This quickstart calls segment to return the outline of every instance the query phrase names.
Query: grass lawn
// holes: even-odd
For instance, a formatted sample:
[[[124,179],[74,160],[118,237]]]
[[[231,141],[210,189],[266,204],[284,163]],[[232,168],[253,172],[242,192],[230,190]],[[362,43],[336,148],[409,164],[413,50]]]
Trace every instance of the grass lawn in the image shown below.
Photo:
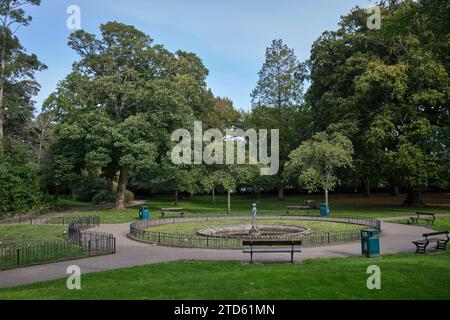
[[[109,209],[103,210],[97,210],[77,212],[72,215],[76,217],[100,216],[100,224],[113,224],[130,223],[134,221],[138,220],[139,212],[138,208],[131,209],[119,210],[118,211]]]
[[[402,214],[419,210],[421,208],[403,207],[402,204],[406,195],[395,197],[391,197],[384,194],[376,194],[369,197],[365,197],[359,194],[330,194],[330,200],[331,210],[336,213],[351,214],[359,213],[365,216],[392,216],[396,214]],[[249,214],[251,211],[252,203],[258,202],[258,212],[262,213],[285,212],[288,205],[302,205],[304,200],[309,199],[314,200],[318,206],[324,200],[322,195],[313,194],[309,195],[287,196],[285,201],[279,201],[274,197],[263,197],[260,201],[251,196],[237,196],[233,195],[231,202],[233,214]],[[226,204],[226,197],[221,195],[216,198],[216,208],[212,207],[210,196],[197,196],[192,199],[187,198],[180,201],[178,206],[184,208],[187,212],[213,214],[225,214]],[[425,202],[429,204],[426,210],[433,212],[445,212],[450,213],[450,194],[424,194]],[[173,200],[169,199],[161,200],[155,199],[155,201],[151,201],[147,204],[153,209],[160,207],[174,207]],[[314,212],[318,213],[319,209]]]
[[[3,226],[0,226],[0,241],[2,245],[6,245],[39,241],[45,241],[64,240],[64,232],[67,231],[67,226],[43,225],[7,225]]]
[[[189,234],[196,234],[199,229],[210,227],[226,226],[251,224],[251,220],[245,221],[226,220],[222,221],[213,221],[203,222],[185,223],[161,225],[149,228],[147,230],[154,232]],[[295,225],[310,228],[312,232],[348,231],[349,230],[358,230],[362,228],[362,226],[349,224],[328,222],[312,221],[269,220],[261,220],[256,223],[260,224],[291,225]]]
[[[61,196],[59,198],[58,196],[57,204],[58,208],[62,208],[65,209],[74,207],[78,208],[81,207],[91,207],[100,206],[92,203],[83,202],[65,197]]]
[[[284,264],[244,265],[238,262],[215,262],[186,261],[158,264],[82,275],[81,290],[67,290],[65,279],[7,289],[0,289],[0,299],[170,299],[324,299],[450,299],[450,271],[450,252],[421,255],[411,254],[386,255],[381,258],[372,259],[358,258],[340,258],[324,260],[309,260],[297,265]],[[375,264],[381,268],[381,290],[367,290],[366,283],[368,276],[367,267]]]
[[[387,195],[374,195],[370,197],[365,197],[357,194],[343,195],[332,194],[330,197],[331,209],[331,213],[344,215],[376,218],[408,215],[418,210],[425,210],[421,208],[404,207],[401,205],[405,196],[391,197]],[[323,200],[321,195],[309,195],[287,196],[285,201],[279,201],[274,197],[264,197],[259,201],[250,196],[240,196],[232,195],[232,215],[251,215],[252,203],[258,202],[258,215],[276,215],[285,214],[287,205],[301,205],[305,199],[312,199],[319,205]],[[211,205],[211,196],[197,196],[191,199],[187,198],[179,201],[178,207],[184,208],[187,212],[187,216],[226,215],[226,197],[220,194],[217,198],[216,208]],[[111,223],[128,223],[138,219],[138,214],[139,206],[131,206],[125,210],[119,211],[97,209],[90,211],[84,211],[76,213],[77,216],[86,216],[99,215],[102,223],[106,224]],[[424,199],[430,206],[425,209],[428,211],[439,213],[450,213],[450,194],[425,194]],[[156,199],[148,202],[153,218],[159,217],[159,207],[175,207],[172,199]],[[319,210],[314,210],[314,214],[319,214]],[[178,216],[173,213],[173,217]]]

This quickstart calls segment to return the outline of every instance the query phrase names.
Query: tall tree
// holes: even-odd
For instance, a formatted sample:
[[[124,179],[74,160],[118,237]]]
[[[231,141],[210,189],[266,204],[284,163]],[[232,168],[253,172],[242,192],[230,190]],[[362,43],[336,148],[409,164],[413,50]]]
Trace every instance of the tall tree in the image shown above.
[[[267,128],[280,129],[280,167],[283,168],[283,165],[293,147],[293,140],[298,139],[302,135],[297,132],[295,138],[292,133],[295,130],[290,121],[294,120],[293,113],[303,111],[301,107],[303,100],[303,84],[305,77],[305,72],[304,65],[300,63],[295,55],[294,50],[285,45],[281,39],[272,40],[271,46],[266,49],[265,61],[258,75],[259,77],[256,87],[251,94],[253,108],[252,112],[255,113],[251,117],[254,124],[259,123],[259,128]],[[282,168],[276,178],[278,186],[278,196],[279,200],[284,199],[284,187],[282,179]]]
[[[380,30],[369,30],[366,24],[368,14],[363,8],[357,8],[342,18],[338,31],[326,32],[314,43],[309,65],[311,85],[306,96],[307,103],[312,107],[315,131],[322,131],[333,125],[339,126],[352,141],[355,149],[355,170],[368,195],[372,184],[406,188],[409,194],[404,204],[421,204],[420,191],[432,182],[438,180],[434,172],[424,175],[422,169],[436,160],[437,155],[444,155],[448,145],[443,142],[442,133],[449,124],[449,80],[446,59],[442,53],[449,43],[439,34],[447,22],[441,13],[436,17],[432,14],[437,8],[428,1],[394,1],[380,2],[383,18]],[[409,160],[413,155],[417,156],[418,165],[410,165]],[[449,4],[439,1],[445,9]],[[421,136],[417,132],[427,133]]]
[[[24,8],[28,5],[40,5],[40,0],[0,0],[0,33],[1,37],[0,42],[1,46],[0,51],[0,144],[3,144],[3,139],[5,135],[5,116],[18,119],[18,114],[24,113],[29,118],[31,118],[32,110],[31,96],[37,93],[39,86],[34,77],[34,72],[45,68],[45,66],[39,62],[36,56],[26,54],[18,39],[15,34],[20,27],[29,25],[32,17],[25,14]]]
[[[85,156],[96,158],[96,154],[102,158],[99,168],[107,178],[112,180],[118,171],[118,183],[116,199],[116,209],[123,209],[126,189],[131,173],[146,169],[150,169],[166,155],[170,144],[170,135],[175,129],[185,127],[194,115],[205,115],[213,102],[213,97],[210,91],[206,89],[205,79],[208,73],[200,59],[193,54],[180,51],[173,54],[160,45],[153,45],[150,37],[132,26],[114,22],[110,22],[100,26],[101,38],[82,30],[74,32],[69,39],[69,44],[82,58],[74,64],[74,70],[59,87],[60,101],[66,104],[67,113],[66,117],[76,114],[78,110],[100,112],[102,118],[108,119],[114,132],[111,136],[110,143],[97,154],[98,146],[94,144],[95,150],[86,150]]]

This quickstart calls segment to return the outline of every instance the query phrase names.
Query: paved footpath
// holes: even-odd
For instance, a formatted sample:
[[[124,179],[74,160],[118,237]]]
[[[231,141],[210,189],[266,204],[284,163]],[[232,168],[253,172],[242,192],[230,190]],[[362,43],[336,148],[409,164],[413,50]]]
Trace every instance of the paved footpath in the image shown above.
[[[225,250],[177,248],[152,245],[131,240],[126,237],[129,230],[129,224],[101,225],[97,230],[114,234],[117,239],[117,254],[54,263],[4,271],[0,271],[0,288],[11,287],[67,277],[66,270],[69,265],[76,265],[80,267],[83,274],[121,268],[181,260],[231,260],[247,262],[249,258],[248,254],[244,254],[239,250]],[[416,248],[410,241],[420,239],[422,234],[430,231],[430,229],[420,226],[396,224],[382,221],[381,253],[413,252]],[[323,258],[357,256],[361,255],[361,248],[360,241],[328,246],[303,248],[301,253],[296,255],[297,261],[315,258]],[[288,254],[265,254],[255,256],[258,262],[279,262],[284,260],[289,261]],[[395,220],[402,219],[396,216]],[[387,218],[382,220],[393,220]]]

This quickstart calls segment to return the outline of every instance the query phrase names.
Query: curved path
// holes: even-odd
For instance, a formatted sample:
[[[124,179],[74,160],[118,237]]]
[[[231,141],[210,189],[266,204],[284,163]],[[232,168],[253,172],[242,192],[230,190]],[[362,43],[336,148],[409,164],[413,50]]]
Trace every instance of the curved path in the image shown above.
[[[117,254],[54,263],[4,271],[0,271],[0,288],[9,287],[62,278],[67,277],[66,270],[69,265],[76,265],[80,267],[83,274],[88,273],[135,266],[180,260],[233,260],[247,262],[249,258],[248,254],[244,254],[239,250],[224,250],[185,248],[177,248],[152,245],[131,240],[126,237],[129,230],[129,224],[117,224],[113,225],[103,225],[96,230],[114,234],[117,239]],[[423,226],[404,225],[382,222],[381,251],[383,253],[414,252],[416,247],[410,241],[420,239],[422,234],[431,231]],[[361,252],[360,241],[328,246],[303,248],[301,253],[296,255],[296,261],[314,258],[324,258],[354,256],[360,256]],[[287,254],[265,254],[254,257],[256,262],[271,262],[290,261]],[[402,218],[396,217],[396,221]]]

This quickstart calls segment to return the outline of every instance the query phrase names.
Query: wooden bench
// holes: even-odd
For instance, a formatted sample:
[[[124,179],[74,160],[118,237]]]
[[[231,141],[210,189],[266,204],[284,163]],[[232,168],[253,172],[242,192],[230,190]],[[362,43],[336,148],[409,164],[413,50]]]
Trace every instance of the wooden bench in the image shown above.
[[[164,218],[165,218],[167,213],[179,213],[181,217],[183,217],[185,213],[185,210],[182,208],[160,208],[161,212],[161,217]]]
[[[416,212],[416,216],[414,217],[409,217],[410,221],[408,221],[408,223],[415,224],[419,224],[419,221],[422,220],[426,221],[428,225],[433,225],[436,219],[435,215],[434,213],[420,212]]]
[[[306,209],[306,215],[309,215],[309,210],[314,209],[310,206],[287,206],[287,210],[286,212],[288,216],[292,211],[305,211]]]
[[[415,244],[417,248],[415,253],[425,253],[427,247],[430,243],[435,242],[437,243],[436,249],[441,250],[446,250],[447,243],[450,241],[449,235],[449,231],[445,231],[441,232],[438,232],[423,234],[423,237],[426,239],[413,241],[413,244]],[[435,236],[441,236],[443,235],[447,236],[445,237],[447,238],[440,237],[440,238]]]
[[[294,246],[301,246],[301,240],[243,240],[242,245],[251,247],[243,249],[243,253],[250,253],[251,260],[250,263],[253,263],[253,254],[258,253],[291,253],[291,263],[295,262],[294,261],[294,253],[302,251]],[[281,248],[273,247],[271,246],[286,246],[288,245],[291,247],[285,247]],[[264,248],[254,248],[256,247],[260,247],[262,246],[267,246]]]
[[[306,215],[309,215],[309,210],[312,210],[317,208],[315,204],[314,200],[304,200],[304,204],[300,206],[287,206],[287,215],[289,215],[291,211],[301,211],[306,210]]]
[[[313,209],[317,209],[317,205],[316,207],[315,202],[314,200],[304,200],[304,206],[310,206],[312,210]]]

